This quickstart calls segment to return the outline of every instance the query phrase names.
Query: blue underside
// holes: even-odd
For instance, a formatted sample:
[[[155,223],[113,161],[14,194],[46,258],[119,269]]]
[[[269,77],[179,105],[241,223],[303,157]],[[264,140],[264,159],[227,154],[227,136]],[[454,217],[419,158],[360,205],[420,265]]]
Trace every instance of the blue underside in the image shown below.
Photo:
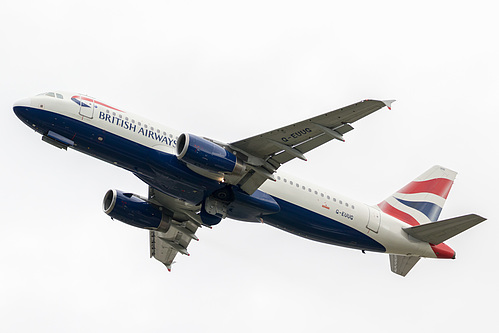
[[[182,199],[193,204],[199,204],[208,196],[215,191],[225,186],[216,181],[208,179],[193,172],[188,168],[173,155],[160,152],[77,120],[54,113],[26,107],[14,107],[17,116],[27,125],[43,135],[47,134],[50,130],[75,142],[72,148],[76,150],[116,165],[132,172],[147,184],[171,196]],[[364,234],[341,223],[278,198],[273,197],[280,207],[278,214],[262,215],[265,223],[305,238],[330,244],[359,249],[380,252],[385,252],[385,248],[380,244]]]
[[[263,217],[265,223],[305,238],[317,241],[340,246],[377,252],[385,252],[386,250],[382,245],[364,234],[346,225],[329,218],[283,200],[273,197],[281,207],[281,212]]]

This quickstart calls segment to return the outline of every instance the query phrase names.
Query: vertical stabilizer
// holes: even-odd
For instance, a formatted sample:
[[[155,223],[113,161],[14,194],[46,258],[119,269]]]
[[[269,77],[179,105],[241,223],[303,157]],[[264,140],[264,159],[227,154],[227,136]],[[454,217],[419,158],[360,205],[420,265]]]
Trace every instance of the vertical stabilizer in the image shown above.
[[[434,166],[378,205],[383,212],[407,223],[413,226],[437,221],[452,186],[457,173],[453,171],[440,166]]]

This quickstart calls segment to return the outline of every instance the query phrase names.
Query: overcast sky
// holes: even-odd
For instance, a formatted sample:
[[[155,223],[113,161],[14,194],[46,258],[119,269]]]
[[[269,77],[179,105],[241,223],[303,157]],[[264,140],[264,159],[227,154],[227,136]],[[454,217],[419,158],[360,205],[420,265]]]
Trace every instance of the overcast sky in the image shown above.
[[[7,332],[169,331],[174,332],[310,332],[330,330],[387,332],[441,330],[452,332],[496,327],[499,270],[496,262],[497,220],[499,85],[499,58],[497,10],[491,1],[421,1],[411,3],[396,1],[35,1],[5,1],[0,11],[0,84],[2,171],[0,242],[0,331]],[[440,218],[476,213],[490,220],[446,242],[457,252],[457,261],[422,259],[405,279],[390,272],[388,255],[368,253],[312,242],[264,225],[225,220],[216,227],[198,231],[199,242],[190,243],[190,257],[179,256],[170,274],[161,263],[149,258],[148,232],[111,220],[100,208],[105,191],[114,188],[145,195],[148,187],[128,172],[72,151],[64,152],[40,141],[40,136],[21,123],[11,110],[17,99],[56,89],[86,93],[110,105],[151,118],[179,130],[231,142],[366,99],[397,99],[391,111],[384,109],[356,123],[344,142],[333,142],[307,154],[308,162],[297,160],[283,166],[282,170],[372,205],[378,203],[436,163],[460,172]]]

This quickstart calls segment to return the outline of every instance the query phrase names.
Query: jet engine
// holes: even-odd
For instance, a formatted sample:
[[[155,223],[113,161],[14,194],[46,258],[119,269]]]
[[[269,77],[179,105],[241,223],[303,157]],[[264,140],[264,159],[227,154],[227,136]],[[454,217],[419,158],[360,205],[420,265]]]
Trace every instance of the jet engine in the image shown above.
[[[112,218],[120,221],[135,227],[151,230],[155,230],[165,232],[170,228],[171,221],[171,217],[167,216],[160,208],[148,202],[142,198],[132,193],[127,193],[117,190],[109,190],[106,194],[103,201],[103,211]]]
[[[242,175],[245,169],[243,162],[235,155],[219,145],[206,139],[190,134],[181,134],[177,141],[177,158],[191,166],[193,166],[209,172],[221,174]]]

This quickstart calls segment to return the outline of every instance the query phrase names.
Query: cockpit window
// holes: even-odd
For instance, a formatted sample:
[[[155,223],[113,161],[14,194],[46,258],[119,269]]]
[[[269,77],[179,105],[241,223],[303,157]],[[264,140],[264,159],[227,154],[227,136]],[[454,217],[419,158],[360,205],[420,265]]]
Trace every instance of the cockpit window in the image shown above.
[[[36,95],[38,96],[42,96],[57,97],[59,99],[64,99],[63,95],[59,93],[51,92],[45,92],[47,93],[43,93]]]

